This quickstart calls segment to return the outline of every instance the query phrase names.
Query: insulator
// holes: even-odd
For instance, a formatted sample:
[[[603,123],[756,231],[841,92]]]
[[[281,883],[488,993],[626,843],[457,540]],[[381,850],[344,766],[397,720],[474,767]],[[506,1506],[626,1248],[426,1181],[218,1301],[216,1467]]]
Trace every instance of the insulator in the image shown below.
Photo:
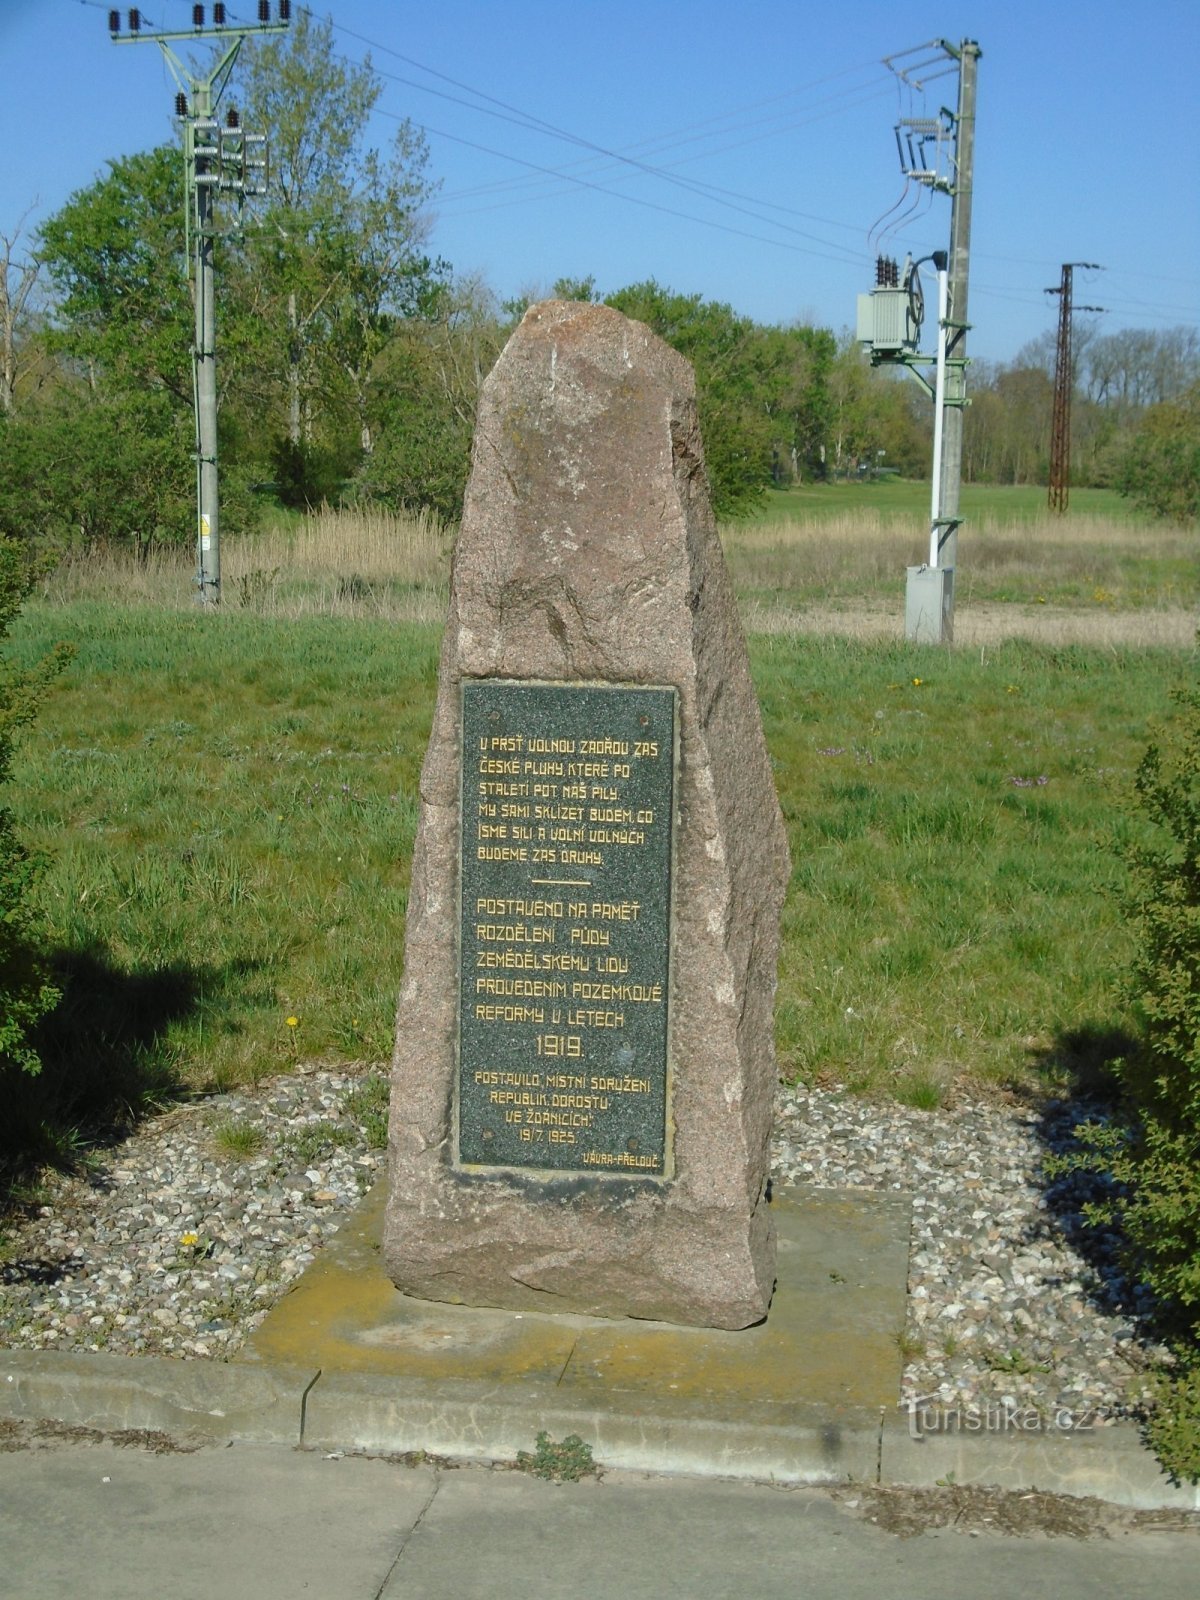
[[[884,257],[881,255],[877,257],[876,264],[875,279],[876,287],[882,287],[886,286],[887,276],[887,263]]]
[[[130,33],[136,33],[140,31],[141,21],[140,11],[136,8],[129,10],[128,17],[128,29]]]
[[[188,115],[188,104],[186,96],[183,92],[178,92],[175,96],[175,113],[177,117],[183,118]]]
[[[291,7],[290,0],[279,0],[279,20],[285,23],[290,22],[291,14]]]
[[[269,0],[259,0],[258,9],[258,18],[260,23],[267,23],[270,19],[270,9]]]
[[[205,19],[204,14],[204,7],[200,4],[194,4],[192,10],[192,16],[193,26],[197,28],[203,28]]]
[[[110,33],[117,34],[120,30],[120,13],[116,10],[110,10],[108,14],[108,25]]]
[[[220,27],[225,25],[226,21],[226,8],[222,0],[217,0],[213,7],[213,17],[214,25]]]
[[[226,123],[227,128],[231,130],[237,130],[240,126],[240,119],[239,114],[236,108],[230,107],[227,112]]]

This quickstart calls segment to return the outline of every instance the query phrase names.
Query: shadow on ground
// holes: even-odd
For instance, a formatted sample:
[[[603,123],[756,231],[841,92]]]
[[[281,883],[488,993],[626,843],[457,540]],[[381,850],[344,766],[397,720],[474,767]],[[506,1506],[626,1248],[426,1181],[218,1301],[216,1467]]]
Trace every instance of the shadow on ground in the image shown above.
[[[0,1121],[0,1209],[17,1204],[32,1175],[45,1166],[68,1171],[78,1166],[87,1148],[119,1139],[146,1111],[177,1097],[181,1088],[167,1034],[172,1023],[190,1016],[204,994],[220,984],[223,975],[176,963],[131,973],[118,967],[101,946],[82,950],[57,951],[51,958],[54,979],[63,993],[58,1005],[41,1023],[34,1038],[43,1069],[35,1076],[11,1070],[0,1072],[0,1100],[6,1113]]]
[[[1033,1061],[1045,1081],[1064,1084],[1063,1092],[1040,1103],[1037,1130],[1048,1163],[1043,1185],[1047,1208],[1047,1227],[1071,1246],[1089,1268],[1083,1290],[1102,1311],[1122,1319],[1131,1337],[1144,1346],[1156,1342],[1155,1306],[1147,1286],[1136,1281],[1130,1266],[1128,1240],[1118,1223],[1099,1221],[1088,1214],[1088,1207],[1103,1207],[1117,1192],[1114,1178],[1100,1165],[1071,1163],[1086,1153],[1076,1130],[1085,1123],[1111,1124],[1120,1114],[1121,1091],[1114,1065],[1137,1051],[1138,1038],[1120,1027],[1093,1023],[1059,1033],[1048,1048],[1038,1052]]]

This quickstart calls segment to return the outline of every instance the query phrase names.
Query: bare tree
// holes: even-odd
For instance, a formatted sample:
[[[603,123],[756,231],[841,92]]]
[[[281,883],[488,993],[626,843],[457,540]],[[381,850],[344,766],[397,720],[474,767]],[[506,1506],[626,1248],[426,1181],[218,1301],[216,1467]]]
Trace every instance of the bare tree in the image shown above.
[[[21,334],[28,304],[40,271],[40,261],[32,254],[17,260],[16,254],[29,213],[21,216],[11,234],[0,233],[0,407],[7,416],[15,410],[17,385],[24,371]]]

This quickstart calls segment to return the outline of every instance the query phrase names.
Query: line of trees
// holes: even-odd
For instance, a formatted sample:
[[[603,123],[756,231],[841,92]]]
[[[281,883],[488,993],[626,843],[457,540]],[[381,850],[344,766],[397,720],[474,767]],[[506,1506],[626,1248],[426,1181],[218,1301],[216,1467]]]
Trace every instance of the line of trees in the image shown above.
[[[382,152],[366,140],[382,84],[370,65],[345,64],[333,50],[331,25],[301,12],[285,38],[245,46],[233,92],[246,126],[269,135],[270,192],[243,227],[218,241],[218,361],[223,523],[230,532],[251,527],[265,503],[301,506],[328,500],[428,507],[453,520],[462,503],[478,388],[531,296],[501,305],[484,282],[464,280],[426,249],[436,188],[422,135],[405,121]],[[0,240],[0,535],[54,542],[190,542],[194,529],[192,331],[180,150],[168,145],[117,160],[28,238],[20,225]],[[920,388],[895,372],[872,371],[851,336],[809,326],[761,326],[724,305],[645,281],[606,295],[607,302],[647,323],[693,362],[717,513],[736,517],[775,484],[887,468],[913,477],[928,473],[932,408]],[[1200,366],[1195,330],[1102,335],[1088,328],[1080,338],[1073,481],[1116,484],[1139,494],[1179,472],[1178,406],[1192,404]],[[1007,366],[976,365],[966,426],[964,472],[973,481],[1045,482],[1054,344],[1048,335]],[[559,280],[551,293],[597,300],[593,279]],[[1186,515],[1187,498],[1168,493],[1154,509]]]
[[[1154,434],[1164,417],[1196,405],[1195,395],[1200,376],[1200,331],[1183,325],[1159,331],[1125,329],[1103,334],[1097,321],[1081,321],[1075,331],[1071,447],[1072,482],[1094,486],[1128,488],[1129,456],[1147,423]],[[1056,353],[1056,334],[1049,332],[1024,347],[1010,364],[974,363],[970,381],[971,401],[964,427],[964,473],[970,480],[999,483],[1038,483],[1047,481]]]

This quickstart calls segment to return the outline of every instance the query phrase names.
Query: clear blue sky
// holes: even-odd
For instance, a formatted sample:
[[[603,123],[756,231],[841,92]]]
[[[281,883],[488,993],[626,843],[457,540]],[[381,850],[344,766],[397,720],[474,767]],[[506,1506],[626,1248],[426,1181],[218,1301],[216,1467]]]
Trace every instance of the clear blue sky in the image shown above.
[[[1104,330],[1200,322],[1200,138],[1197,133],[1200,0],[947,0],[903,6],[860,0],[817,6],[792,0],[575,0],[340,0],[313,10],[333,17],[339,51],[359,61],[367,51],[386,80],[373,135],[382,144],[403,116],[428,128],[432,175],[441,180],[430,243],[458,272],[482,274],[502,297],[591,273],[603,293],[652,276],[673,289],[729,302],[762,322],[812,321],[838,329],[853,324],[856,293],[873,283],[874,226],[904,192],[893,131],[899,117],[933,115],[953,92],[953,77],[932,82],[924,95],[902,89],[880,59],[937,37],[981,44],[971,288],[972,354],[1003,361],[1053,324],[1056,302],[1045,295],[1064,261],[1100,262],[1106,271],[1076,275],[1076,298],[1106,307]],[[155,45],[114,46],[97,0],[0,0],[2,58],[0,232],[49,214],[117,157],[169,137],[174,88]],[[923,255],[947,242],[949,202],[920,191],[921,209],[885,241],[889,253]],[[191,0],[148,0],[141,11],[159,27],[186,24]],[[230,17],[253,16],[255,0],[230,0]]]

